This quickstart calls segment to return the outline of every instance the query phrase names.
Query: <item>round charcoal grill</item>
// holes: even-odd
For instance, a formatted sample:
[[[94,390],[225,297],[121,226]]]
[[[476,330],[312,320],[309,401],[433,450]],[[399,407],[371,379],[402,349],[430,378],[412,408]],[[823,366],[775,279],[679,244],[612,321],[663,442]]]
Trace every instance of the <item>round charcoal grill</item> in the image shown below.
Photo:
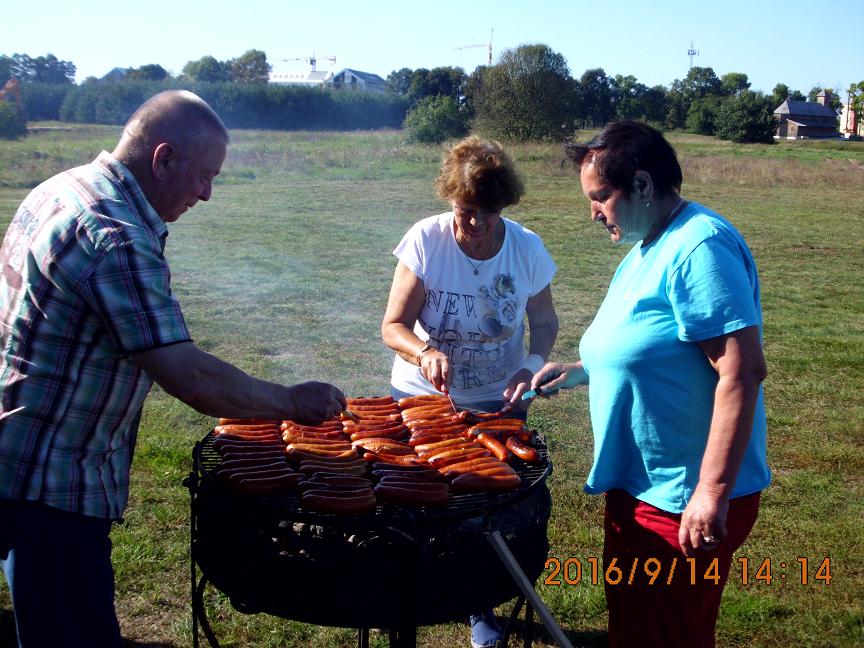
[[[552,504],[545,481],[553,468],[542,436],[535,445],[542,460],[533,466],[516,460],[513,465],[523,480],[517,491],[495,494],[452,494],[446,506],[419,508],[380,503],[373,512],[348,516],[305,511],[296,492],[270,497],[254,497],[236,493],[213,477],[220,458],[213,447],[213,431],[194,447],[193,470],[186,482],[191,496],[193,639],[196,647],[198,622],[213,647],[218,645],[206,619],[202,593],[208,581],[228,596],[234,608],[245,613],[265,613],[307,623],[360,629],[360,646],[366,645],[369,628],[391,628],[391,645],[413,645],[416,627],[461,620],[471,614],[520,596],[511,621],[515,619],[527,594],[531,608],[535,607],[546,625],[548,612],[531,587],[544,568],[548,551],[547,526]],[[196,566],[203,575],[197,581]]]

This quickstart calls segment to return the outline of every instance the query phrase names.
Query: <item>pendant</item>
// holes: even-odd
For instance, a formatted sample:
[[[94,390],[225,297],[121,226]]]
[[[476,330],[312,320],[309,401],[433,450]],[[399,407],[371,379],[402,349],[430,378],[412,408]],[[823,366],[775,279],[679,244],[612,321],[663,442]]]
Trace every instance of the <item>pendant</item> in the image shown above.
[[[474,271],[474,276],[479,275],[479,271],[478,268],[475,268]]]

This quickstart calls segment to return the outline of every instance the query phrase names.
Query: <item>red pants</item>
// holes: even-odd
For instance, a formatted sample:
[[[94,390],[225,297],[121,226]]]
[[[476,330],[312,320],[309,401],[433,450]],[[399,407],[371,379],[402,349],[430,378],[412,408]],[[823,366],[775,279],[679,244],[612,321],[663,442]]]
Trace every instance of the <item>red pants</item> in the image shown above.
[[[604,557],[604,584],[609,616],[609,644],[611,648],[651,647],[678,648],[714,648],[714,631],[722,593],[727,579],[733,554],[749,535],[757,517],[760,497],[759,493],[730,500],[727,522],[727,535],[713,552],[697,551],[695,557],[689,560],[681,551],[677,538],[682,515],[666,512],[616,489],[606,493]]]

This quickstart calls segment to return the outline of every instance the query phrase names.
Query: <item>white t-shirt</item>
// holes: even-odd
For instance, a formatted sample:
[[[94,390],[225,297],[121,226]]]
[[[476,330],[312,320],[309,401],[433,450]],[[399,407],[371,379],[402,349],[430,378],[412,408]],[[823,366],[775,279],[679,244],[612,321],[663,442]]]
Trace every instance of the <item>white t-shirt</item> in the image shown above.
[[[460,402],[469,403],[501,399],[503,390],[526,356],[524,318],[527,301],[549,285],[557,269],[539,236],[515,222],[502,217],[506,235],[502,247],[495,256],[483,262],[468,258],[457,244],[454,233],[452,211],[418,221],[406,234],[392,253],[417,275],[424,284],[426,297],[414,329],[419,337],[449,356],[452,370],[451,395]],[[390,380],[394,388],[412,394],[437,393],[417,367],[396,356]]]

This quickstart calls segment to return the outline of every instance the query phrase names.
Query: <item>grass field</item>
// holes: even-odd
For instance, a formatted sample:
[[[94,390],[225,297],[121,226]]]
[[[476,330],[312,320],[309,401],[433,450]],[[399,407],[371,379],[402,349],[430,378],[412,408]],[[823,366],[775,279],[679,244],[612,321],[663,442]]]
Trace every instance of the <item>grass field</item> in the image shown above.
[[[745,586],[740,561],[734,562],[718,622],[718,645],[731,647],[864,646],[864,487],[864,275],[864,145],[845,142],[783,142],[773,146],[741,146],[697,136],[671,135],[684,166],[684,194],[726,215],[739,227],[753,250],[761,276],[769,377],[765,385],[769,422],[769,460],[775,481],[763,494],[760,521],[738,556],[749,560],[749,581]],[[395,262],[390,252],[412,222],[445,209],[433,192],[440,149],[402,144],[400,132],[317,133],[237,131],[211,202],[197,207],[172,226],[167,247],[175,289],[197,344],[257,375],[288,383],[311,379],[334,382],[350,396],[385,394],[392,357],[380,341],[379,327]],[[131,501],[124,522],[113,531],[118,610],[124,636],[132,646],[175,647],[191,645],[188,579],[188,493],[180,483],[191,468],[191,447],[214,423],[155,389],[147,403],[133,468]],[[552,286],[561,326],[554,356],[571,359],[624,250],[614,247],[601,227],[591,223],[574,171],[560,167],[561,150],[553,145],[515,145],[510,148],[526,180],[527,196],[507,214],[542,235],[560,270]],[[550,530],[551,555],[560,559],[599,557],[602,543],[601,499],[582,493],[589,466],[591,441],[585,391],[579,390],[533,406],[530,423],[547,434],[555,467],[550,483],[554,501]],[[72,131],[40,132],[21,142],[0,142],[0,227],[3,231],[29,188],[61,169],[86,162],[117,139],[117,127],[77,127]],[[356,646],[356,634],[348,630],[312,627],[262,615],[242,616],[217,591],[207,590],[208,615],[223,646]],[[603,587],[583,580],[578,586],[538,584],[538,591],[577,647],[606,645]],[[418,640],[422,646],[468,646],[466,624],[421,628]],[[11,645],[14,635],[9,596],[4,586],[0,590],[0,646]],[[769,557],[773,581],[755,580],[756,568]],[[816,568],[830,558],[830,584],[815,579]],[[808,559],[809,583],[802,585],[799,558]],[[387,636],[372,636],[373,645],[385,646]]]

